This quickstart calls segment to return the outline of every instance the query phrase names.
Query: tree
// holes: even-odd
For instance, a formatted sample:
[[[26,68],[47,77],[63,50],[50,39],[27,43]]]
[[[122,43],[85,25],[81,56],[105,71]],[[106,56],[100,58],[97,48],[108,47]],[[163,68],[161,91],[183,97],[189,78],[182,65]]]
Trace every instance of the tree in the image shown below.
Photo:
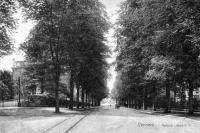
[[[97,69],[96,63],[98,62],[100,67],[97,68],[102,69],[104,66],[100,65],[105,63],[105,56],[108,52],[108,48],[106,47],[104,43],[105,39],[104,34],[108,29],[109,25],[106,19],[106,15],[105,10],[102,4],[98,1],[91,0],[83,1],[79,0],[74,0],[69,8],[73,11],[73,15],[75,20],[74,30],[73,31],[74,37],[72,40],[74,45],[70,45],[70,49],[74,49],[74,53],[70,53],[69,58],[72,59],[69,64],[71,69],[71,73],[74,77],[74,81],[78,86],[81,85],[82,91],[82,92],[86,91],[87,92],[91,90],[87,88],[88,84],[93,82],[90,78],[94,79],[94,69],[96,70]],[[73,90],[73,82],[71,82],[71,90]],[[71,91],[71,96],[73,96],[73,91]],[[84,76],[82,75],[88,75],[86,76],[82,77]],[[105,78],[107,77],[103,77],[101,78]],[[72,97],[71,100],[73,99]],[[73,102],[72,100],[71,103]]]
[[[6,100],[8,97],[8,89],[6,85],[1,81],[0,82],[0,92],[1,96],[0,94],[1,100],[3,103],[5,99]]]
[[[173,57],[174,59],[173,65],[175,66],[174,77],[178,76],[178,77],[182,76],[182,77],[179,82],[185,82],[188,84],[189,94],[189,114],[193,114],[193,91],[195,87],[199,86],[198,82],[199,76],[198,72],[199,70],[198,55],[199,57],[199,47],[194,46],[197,45],[198,41],[196,42],[193,41],[194,37],[197,33],[195,29],[199,27],[199,21],[198,23],[199,16],[198,18],[199,12],[198,8],[200,3],[196,1],[192,1],[188,0],[181,1],[177,0],[178,1],[171,2],[165,1],[167,9],[165,9],[166,18],[167,22],[163,23],[165,27],[161,27],[162,34],[158,35],[156,41],[156,46],[158,53],[158,54],[163,55],[167,57]]]
[[[29,38],[27,40],[25,44],[24,42],[23,48],[26,52],[27,56],[31,62],[38,62],[48,64],[50,68],[51,67],[55,85],[55,97],[56,103],[55,112],[58,113],[59,111],[59,88],[60,84],[59,84],[62,67],[64,64],[65,66],[68,59],[67,49],[69,44],[71,40],[69,35],[72,31],[71,25],[68,24],[71,23],[69,15],[70,11],[68,10],[68,6],[69,2],[58,0],[60,1],[53,1],[53,3],[49,3],[48,1],[40,1],[38,4],[38,1],[23,1],[21,2],[24,7],[25,7],[24,10],[27,11],[26,14],[27,17],[37,21],[37,24],[30,34]]]
[[[15,13],[15,1],[13,0],[1,0],[0,3],[0,12],[1,16],[0,17],[1,17],[0,26],[1,33],[0,34],[0,57],[4,55],[7,55],[11,49],[12,43],[11,44],[11,39],[9,35],[9,31],[10,33],[15,27],[15,22],[13,16],[14,11]]]
[[[14,89],[13,85],[12,76],[10,72],[8,71],[1,71],[0,74],[0,80],[2,83],[1,82],[2,86],[2,92],[4,89],[4,99],[13,99],[14,97]]]
[[[136,91],[135,94],[136,92],[135,100],[136,106],[141,107],[141,101],[145,102],[146,101],[140,99],[141,97],[145,98],[146,93],[144,93],[145,91],[144,87],[146,83],[147,83],[145,79],[145,75],[149,68],[151,57],[155,55],[155,51],[152,45],[153,45],[152,38],[153,28],[147,26],[146,24],[153,18],[151,14],[152,12],[142,1],[134,0],[129,0],[125,2],[122,5],[120,13],[120,18],[118,24],[119,25],[116,34],[116,36],[118,40],[117,50],[119,54],[117,58],[117,71],[118,71],[123,74],[122,75],[122,83],[124,91],[132,91]],[[125,94],[125,99],[127,99],[127,97]]]
[[[166,102],[167,100],[166,112],[168,112],[170,105],[170,90],[176,91],[176,85],[186,84],[188,86],[189,94],[189,113],[192,114],[193,110],[193,90],[199,86],[199,73],[198,75],[199,67],[199,42],[197,29],[199,28],[199,8],[200,2],[189,0],[179,0],[171,1],[165,0],[159,1],[153,0],[149,1],[135,0],[127,0],[122,5],[120,12],[120,17],[116,34],[118,41],[117,49],[119,53],[117,60],[117,70],[123,73],[122,77],[122,81],[126,88],[139,88],[143,88],[145,83],[152,82],[160,82],[166,90]],[[137,89],[137,92],[142,92]]]
[[[59,100],[58,96],[59,92],[59,82],[60,74],[63,72],[62,67],[68,67],[71,75],[70,82],[70,94],[71,103],[69,107],[72,109],[73,107],[73,95],[74,83],[75,81],[79,82],[81,81],[76,80],[81,70],[80,68],[88,63],[93,63],[88,61],[91,56],[95,59],[100,58],[97,61],[105,60],[105,47],[104,43],[105,39],[104,36],[104,32],[108,30],[108,24],[106,20],[104,15],[105,13],[102,7],[102,5],[99,1],[91,0],[83,1],[79,0],[67,1],[62,0],[52,1],[53,3],[49,4],[48,1],[35,1],[21,1],[21,3],[24,7],[25,15],[29,18],[33,19],[37,21],[35,28],[31,32],[29,37],[22,47],[27,55],[27,59],[31,62],[36,62],[49,65],[52,69],[53,74],[56,87],[55,88],[56,112],[59,112]]]

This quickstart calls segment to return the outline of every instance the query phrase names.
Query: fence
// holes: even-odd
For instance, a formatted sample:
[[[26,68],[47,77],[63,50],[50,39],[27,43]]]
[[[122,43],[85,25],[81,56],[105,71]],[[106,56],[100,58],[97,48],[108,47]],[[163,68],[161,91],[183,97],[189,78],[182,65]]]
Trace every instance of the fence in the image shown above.
[[[5,102],[1,101],[0,102],[0,107],[17,107],[18,105],[18,101],[17,100],[14,100],[10,101],[3,101]]]

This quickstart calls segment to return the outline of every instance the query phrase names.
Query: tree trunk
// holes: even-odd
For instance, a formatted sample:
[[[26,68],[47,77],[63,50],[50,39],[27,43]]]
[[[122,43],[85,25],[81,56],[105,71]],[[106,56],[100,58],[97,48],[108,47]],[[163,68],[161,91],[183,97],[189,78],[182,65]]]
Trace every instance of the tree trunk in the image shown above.
[[[10,87],[10,99],[14,99],[14,91],[12,87]]]
[[[90,95],[89,93],[88,98],[89,108],[91,105],[91,93]]]
[[[90,107],[90,93],[88,93],[88,107]]]
[[[93,108],[94,104],[94,98],[92,94],[91,96],[91,105]]]
[[[137,98],[135,98],[134,103],[134,108],[137,109]]]
[[[71,71],[70,84],[70,100],[69,109],[73,110],[73,100],[74,88],[74,84],[73,77],[74,79],[73,71]]]
[[[133,108],[133,99],[132,94],[130,98],[131,102],[131,108]]]
[[[170,91],[169,82],[167,82],[166,87],[166,104],[165,113],[169,113],[170,111]]]
[[[85,105],[84,100],[84,88],[82,86],[81,94],[82,92],[81,96],[82,102],[82,108],[84,108],[84,103]]]
[[[176,100],[177,90],[175,86],[174,91],[174,103],[176,106]]]
[[[55,85],[56,83],[55,92],[55,100],[56,104],[55,109],[55,113],[59,113],[60,112],[59,109],[59,85],[60,75],[60,71],[58,66],[54,67],[56,68],[55,72],[56,71],[55,75],[56,73]]]
[[[19,76],[18,78],[18,88],[19,86],[18,90],[19,88],[18,93],[18,107],[21,107],[21,80]]]
[[[157,108],[157,92],[158,94],[157,90],[158,91],[156,87],[155,86],[154,84],[154,89],[155,91],[153,99],[153,107],[152,107],[155,112]]]
[[[59,81],[56,81],[56,85],[55,94],[55,100],[56,102],[55,113],[59,113],[59,96],[58,91],[59,85]]]
[[[88,107],[88,91],[86,89],[86,107]]]
[[[128,97],[128,108],[131,108],[131,98],[129,94]]]
[[[142,106],[143,110],[146,110],[147,109],[146,102],[146,88],[144,86],[143,91],[143,97]]]
[[[43,86],[44,82],[43,77],[41,80],[41,94],[45,93],[44,92],[44,84]]]
[[[95,97],[94,98],[94,106],[97,106],[97,103]]]
[[[85,107],[87,107],[87,95],[86,88],[84,92],[84,97]]]
[[[77,109],[79,109],[79,95],[80,87],[81,86],[77,85],[77,101],[76,99],[77,105]]]
[[[193,104],[193,93],[194,89],[192,83],[190,83],[189,86],[189,96],[188,107],[189,111],[188,109],[188,114],[191,115],[194,113]]]
[[[88,91],[88,97],[87,95],[88,101],[87,99],[88,103],[88,107],[90,107],[90,93]]]
[[[92,100],[93,98],[92,102],[92,105],[95,106],[95,97],[93,95]]]
[[[92,104],[92,97],[90,93],[89,98],[89,106],[93,105]]]
[[[4,91],[2,89],[1,94],[2,106],[3,108],[4,106]]]

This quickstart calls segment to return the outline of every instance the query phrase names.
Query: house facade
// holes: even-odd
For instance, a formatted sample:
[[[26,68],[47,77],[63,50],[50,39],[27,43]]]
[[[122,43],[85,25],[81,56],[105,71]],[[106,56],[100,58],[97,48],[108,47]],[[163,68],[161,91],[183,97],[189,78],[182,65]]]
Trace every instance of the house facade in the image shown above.
[[[13,66],[12,71],[13,75],[12,73],[14,84],[15,82],[15,86],[18,90],[20,88],[21,93],[24,95],[26,95],[27,91],[27,82],[31,82],[26,80],[28,79],[27,78],[25,74],[26,70],[26,68],[29,64],[27,62],[23,61],[15,61]],[[48,89],[44,91],[43,90],[42,88],[45,84],[47,87],[50,86],[52,87],[53,82],[49,81],[46,81],[50,83],[47,86],[47,83],[42,83],[36,79],[33,83],[34,83],[34,84],[31,89],[32,91],[29,93],[33,94],[40,95],[38,94],[48,93]],[[63,89],[66,89],[65,92],[69,92],[69,88],[70,74],[69,72],[65,72],[67,73],[63,73],[60,78],[60,83],[62,87],[62,84],[65,88]],[[75,93],[77,92],[75,91],[74,91]],[[33,78],[32,80],[34,80]],[[74,90],[76,90],[75,88]],[[45,82],[45,79],[44,80]],[[75,94],[74,95],[75,97]]]

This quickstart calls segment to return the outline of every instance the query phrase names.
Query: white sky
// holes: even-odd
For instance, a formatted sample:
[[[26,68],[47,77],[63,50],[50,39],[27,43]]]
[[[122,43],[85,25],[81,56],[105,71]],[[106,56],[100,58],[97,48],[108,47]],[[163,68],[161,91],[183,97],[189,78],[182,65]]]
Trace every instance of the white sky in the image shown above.
[[[11,36],[12,40],[14,44],[14,50],[12,54],[4,57],[1,59],[0,60],[0,69],[3,70],[7,70],[11,71],[12,69],[13,63],[15,59],[17,61],[24,60],[23,55],[23,53],[18,50],[19,47],[21,43],[23,43],[28,35],[30,31],[33,27],[33,22],[27,21],[26,23],[23,19],[21,11],[19,10],[18,12],[14,14],[14,17],[17,21],[17,26],[16,31],[13,32]]]
[[[119,6],[121,2],[126,1],[124,0],[101,0],[104,4],[106,7],[106,9],[110,18],[111,23],[113,24],[115,23],[117,18],[118,18],[118,13],[117,15],[116,11],[119,10]],[[114,50],[116,46],[116,42],[114,36],[113,38],[114,34],[114,30],[112,27],[109,31],[108,36],[107,34],[108,44],[106,45],[110,46],[112,53],[111,58],[108,58],[107,60],[109,64],[110,62],[110,64],[116,60],[116,53],[114,53]],[[113,89],[115,81],[117,74],[115,71],[115,67],[113,66],[111,66],[111,67],[108,72],[109,72],[110,76],[110,78],[106,81],[108,81],[107,85],[110,91]]]
[[[5,70],[12,70],[12,68],[14,60],[18,61],[20,60],[24,60],[23,54],[21,51],[20,53],[18,49],[20,45],[20,44],[24,42],[30,31],[33,27],[34,25],[32,22],[28,21],[29,22],[24,22],[21,14],[21,11],[18,11],[18,13],[15,13],[14,16],[17,20],[18,19],[17,29],[16,30],[12,35],[13,40],[14,44],[14,52],[10,55],[6,56],[1,59],[0,60],[0,69]],[[118,11],[120,2],[125,1],[123,0],[100,0],[106,7],[106,9],[110,18],[111,23],[113,24],[115,23],[118,16],[116,13],[116,11],[117,9]],[[116,55],[114,52],[115,46],[116,46],[115,39],[113,36],[114,34],[114,29],[110,29],[108,35],[107,34],[108,41],[107,45],[111,48],[112,54],[111,58],[109,58],[107,59],[108,63],[111,63],[115,61]],[[109,71],[109,72],[111,76],[108,80],[108,86],[110,90],[114,87],[113,86],[116,76],[116,72],[114,71],[114,67],[110,67],[112,68]]]

